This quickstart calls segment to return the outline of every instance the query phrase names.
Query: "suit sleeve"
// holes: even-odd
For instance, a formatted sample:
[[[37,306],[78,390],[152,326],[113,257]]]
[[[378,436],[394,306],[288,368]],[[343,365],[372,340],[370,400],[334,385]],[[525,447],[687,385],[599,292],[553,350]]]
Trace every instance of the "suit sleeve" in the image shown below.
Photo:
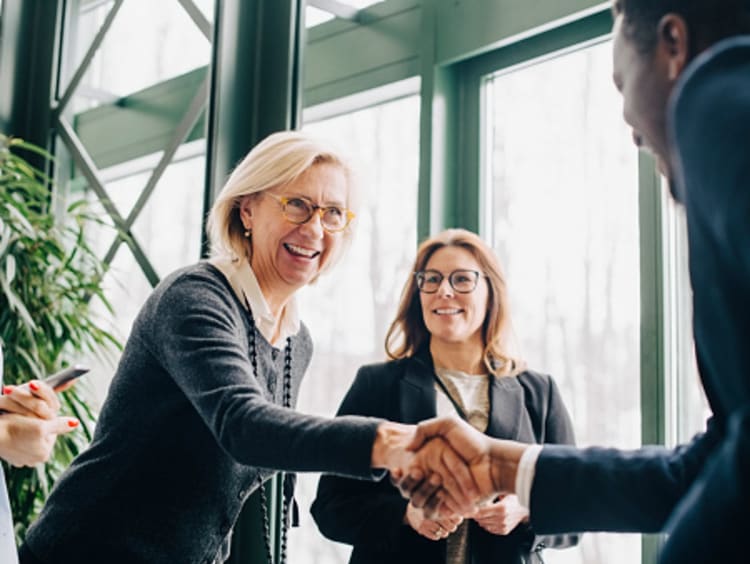
[[[712,419],[709,423],[707,432],[697,436],[689,445],[672,450],[661,447],[647,447],[629,451],[596,447],[581,449],[565,446],[546,445],[538,457],[531,494],[530,520],[536,531],[545,534],[573,531],[654,532],[662,529],[666,520],[678,501],[695,479],[702,466],[721,440],[721,431]]]
[[[398,544],[402,529],[407,503],[386,479],[377,483],[332,476],[322,476],[319,482],[316,498],[311,507],[311,513],[322,534],[332,540],[356,546],[367,546],[373,549],[381,548],[391,550]],[[374,372],[371,368],[363,367],[358,372],[336,415],[386,415],[385,402],[389,401],[382,382],[384,375]]]

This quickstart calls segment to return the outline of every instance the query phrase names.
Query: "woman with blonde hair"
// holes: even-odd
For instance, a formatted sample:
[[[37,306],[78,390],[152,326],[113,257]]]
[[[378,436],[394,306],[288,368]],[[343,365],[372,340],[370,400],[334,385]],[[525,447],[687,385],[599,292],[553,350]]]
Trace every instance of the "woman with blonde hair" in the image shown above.
[[[553,378],[524,368],[524,364],[507,350],[507,335],[510,321],[505,280],[494,254],[475,233],[453,228],[428,239],[419,246],[412,273],[404,287],[398,311],[386,337],[386,351],[391,361],[362,367],[338,410],[341,416],[359,414],[414,424],[441,414],[459,416],[489,436],[535,443],[574,443],[572,424]],[[544,546],[565,547],[578,542],[575,536],[553,538],[537,537],[528,524],[528,512],[512,494],[488,502],[468,519],[456,514],[430,520],[388,483],[371,483],[339,477],[323,476],[311,511],[322,533],[330,539],[354,545],[350,564],[447,563],[499,564],[535,561]]]
[[[213,258],[176,271],[160,283],[143,306],[133,327],[103,408],[91,446],[77,458],[54,489],[38,521],[30,529],[21,553],[21,563],[209,563],[225,561],[233,526],[246,499],[278,470],[321,471],[373,480],[373,468],[391,468],[400,454],[398,437],[410,433],[406,427],[363,416],[332,420],[294,413],[298,392],[313,351],[310,333],[298,317],[294,294],[335,262],[351,232],[353,190],[351,174],[344,160],[328,145],[299,132],[283,132],[272,135],[255,147],[232,173],[210,212],[209,227]],[[284,481],[283,523],[287,523],[293,485],[290,475]],[[266,503],[262,498],[265,548],[272,563]]]

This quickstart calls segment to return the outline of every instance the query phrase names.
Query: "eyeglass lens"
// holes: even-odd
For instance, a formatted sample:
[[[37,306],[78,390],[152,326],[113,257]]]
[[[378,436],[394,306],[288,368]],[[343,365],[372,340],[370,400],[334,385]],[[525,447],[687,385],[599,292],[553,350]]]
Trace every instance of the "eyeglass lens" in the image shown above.
[[[319,207],[301,198],[288,198],[284,204],[284,212],[287,219],[292,222],[300,224],[305,223],[319,210],[321,217],[321,224],[326,230],[336,231],[344,229],[348,222],[348,216],[345,210],[336,206],[331,206]]]
[[[456,292],[463,293],[470,293],[476,288],[479,272],[471,270],[455,270],[448,275],[448,279],[451,286]],[[416,279],[419,290],[425,293],[434,293],[438,291],[442,282],[445,277],[441,272],[434,270],[424,270],[416,273]]]

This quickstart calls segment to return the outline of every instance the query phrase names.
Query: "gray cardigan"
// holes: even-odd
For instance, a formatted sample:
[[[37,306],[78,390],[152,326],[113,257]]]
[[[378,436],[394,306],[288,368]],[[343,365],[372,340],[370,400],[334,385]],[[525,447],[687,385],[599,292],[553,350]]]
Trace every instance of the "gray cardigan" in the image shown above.
[[[369,464],[378,419],[358,417],[327,419],[300,414],[279,406],[282,400],[283,350],[275,349],[256,331],[256,342],[259,379],[254,379],[248,352],[250,320],[222,273],[206,262],[174,272],[155,289],[136,319],[99,420],[93,442],[71,465],[54,489],[38,521],[28,530],[27,547],[44,563],[174,563],[213,562],[248,496],[277,469],[296,471],[319,471],[361,478],[374,478]],[[296,404],[300,383],[312,355],[312,342],[305,326],[292,339],[292,405]]]

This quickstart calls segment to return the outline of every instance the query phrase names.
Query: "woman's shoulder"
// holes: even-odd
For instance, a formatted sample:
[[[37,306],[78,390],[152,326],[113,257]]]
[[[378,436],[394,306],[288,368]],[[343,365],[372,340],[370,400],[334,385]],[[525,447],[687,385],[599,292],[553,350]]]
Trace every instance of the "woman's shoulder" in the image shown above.
[[[409,369],[414,366],[414,357],[407,357],[405,358],[388,360],[362,365],[358,371],[358,377],[365,378],[393,378],[401,376]]]
[[[144,304],[139,316],[140,321],[159,318],[183,317],[188,314],[225,315],[238,315],[239,310],[237,300],[223,275],[207,262],[199,262],[176,270],[161,280]]]
[[[227,280],[219,270],[206,261],[202,261],[175,270],[161,281],[154,290],[154,295],[158,297],[167,294],[185,294],[192,300],[199,301],[203,298],[218,297],[227,300],[232,300],[233,292]]]
[[[521,372],[516,375],[516,379],[527,392],[544,397],[546,397],[553,393],[556,389],[552,376],[546,373],[541,372],[526,368]]]

